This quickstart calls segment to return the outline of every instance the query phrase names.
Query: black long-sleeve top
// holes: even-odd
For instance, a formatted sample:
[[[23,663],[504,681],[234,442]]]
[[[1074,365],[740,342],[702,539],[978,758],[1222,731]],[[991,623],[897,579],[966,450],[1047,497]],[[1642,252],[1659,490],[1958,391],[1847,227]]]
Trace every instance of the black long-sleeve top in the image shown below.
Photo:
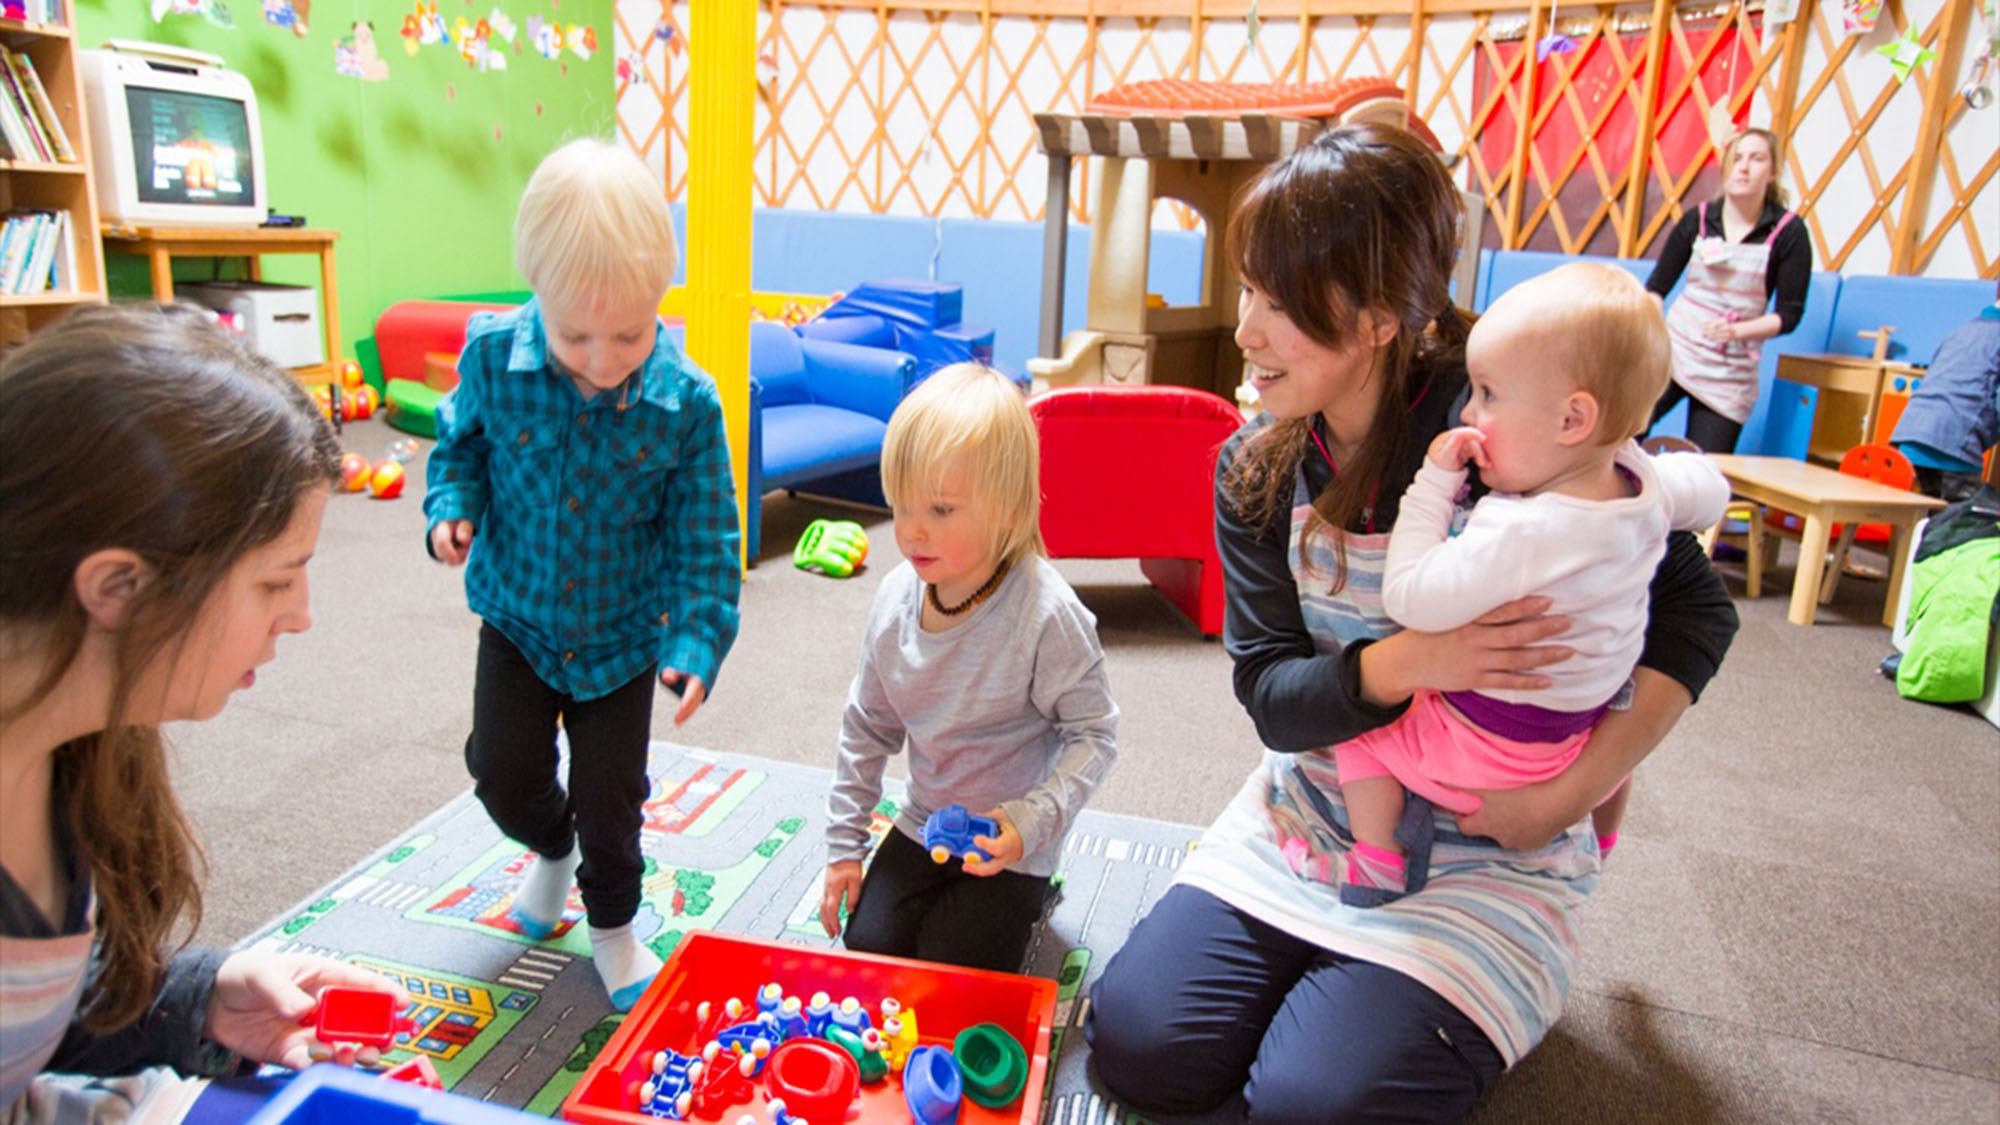
[[[1775,310],[1781,319],[1780,335],[1792,332],[1803,315],[1813,266],[1811,239],[1803,221],[1795,217],[1774,238],[1766,269],[1766,295],[1776,294]],[[1722,216],[1723,199],[1719,198],[1684,213],[1670,232],[1645,287],[1664,300],[1684,273],[1701,223],[1701,214],[1705,211],[1707,229],[1719,235],[1723,231]],[[1753,243],[1765,240],[1786,209],[1767,202],[1756,224],[1741,241]]]
[[[1227,587],[1224,644],[1234,663],[1234,688],[1266,746],[1284,753],[1304,752],[1344,741],[1396,719],[1408,705],[1377,707],[1361,697],[1359,654],[1372,641],[1358,641],[1335,653],[1319,654],[1305,624],[1288,560],[1290,513],[1282,508],[1257,527],[1241,519],[1229,503],[1223,483],[1246,438],[1269,422],[1262,418],[1245,426],[1224,445],[1217,467],[1217,539]],[[1732,601],[1692,534],[1674,533],[1651,584],[1651,611],[1641,663],[1673,678],[1697,697],[1718,668],[1739,624]],[[1412,411],[1412,432],[1401,456],[1384,475],[1373,506],[1376,528],[1392,527],[1402,495],[1421,464],[1431,438],[1455,423],[1467,382],[1462,367],[1438,371],[1429,390]],[[1310,447],[1302,462],[1308,487],[1315,495],[1332,481],[1332,468]]]

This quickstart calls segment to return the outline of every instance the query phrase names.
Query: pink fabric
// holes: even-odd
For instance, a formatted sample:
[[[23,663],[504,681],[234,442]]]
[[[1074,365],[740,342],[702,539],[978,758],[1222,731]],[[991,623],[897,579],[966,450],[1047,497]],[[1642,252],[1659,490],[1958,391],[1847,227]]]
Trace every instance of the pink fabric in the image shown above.
[[[1339,778],[1343,783],[1387,774],[1438,806],[1464,815],[1478,810],[1482,801],[1457,789],[1511,789],[1556,777],[1575,760],[1590,736],[1588,730],[1554,744],[1520,742],[1481,731],[1466,723],[1436,692],[1419,691],[1402,718],[1333,748]]]

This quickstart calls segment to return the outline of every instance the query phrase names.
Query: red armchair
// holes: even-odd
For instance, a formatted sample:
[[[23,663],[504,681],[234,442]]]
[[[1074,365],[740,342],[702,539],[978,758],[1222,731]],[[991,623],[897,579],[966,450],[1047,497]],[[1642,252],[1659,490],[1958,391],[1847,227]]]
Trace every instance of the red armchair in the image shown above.
[[[1219,635],[1223,627],[1223,579],[1214,536],[1213,470],[1220,446],[1244,421],[1234,404],[1209,392],[1174,386],[1084,386],[1056,389],[1029,399],[1029,409],[1040,431],[1042,504],[1040,527],[1052,558],[1139,558],[1144,575],[1206,635]]]

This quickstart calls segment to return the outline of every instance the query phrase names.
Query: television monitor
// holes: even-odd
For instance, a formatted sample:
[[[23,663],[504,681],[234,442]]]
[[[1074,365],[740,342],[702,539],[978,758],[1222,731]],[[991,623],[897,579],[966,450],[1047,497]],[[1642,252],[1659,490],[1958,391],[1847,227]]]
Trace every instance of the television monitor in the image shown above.
[[[110,223],[145,226],[257,226],[269,212],[256,93],[246,76],[225,67],[218,56],[166,45],[110,39],[103,48],[80,52],[101,220]]]

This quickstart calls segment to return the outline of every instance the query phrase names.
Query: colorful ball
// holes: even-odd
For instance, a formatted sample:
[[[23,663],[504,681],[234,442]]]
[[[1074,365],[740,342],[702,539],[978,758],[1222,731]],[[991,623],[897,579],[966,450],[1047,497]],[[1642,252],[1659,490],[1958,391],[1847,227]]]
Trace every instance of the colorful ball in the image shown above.
[[[375,497],[381,499],[393,499],[400,495],[405,485],[406,475],[401,463],[393,461],[385,461],[375,466],[369,478],[369,488]]]
[[[358,362],[351,360],[341,362],[340,371],[341,384],[345,390],[352,391],[356,390],[364,385],[362,370]]]
[[[350,492],[361,492],[368,488],[373,468],[367,459],[360,454],[351,452],[343,455],[340,464],[341,482],[344,490]]]

